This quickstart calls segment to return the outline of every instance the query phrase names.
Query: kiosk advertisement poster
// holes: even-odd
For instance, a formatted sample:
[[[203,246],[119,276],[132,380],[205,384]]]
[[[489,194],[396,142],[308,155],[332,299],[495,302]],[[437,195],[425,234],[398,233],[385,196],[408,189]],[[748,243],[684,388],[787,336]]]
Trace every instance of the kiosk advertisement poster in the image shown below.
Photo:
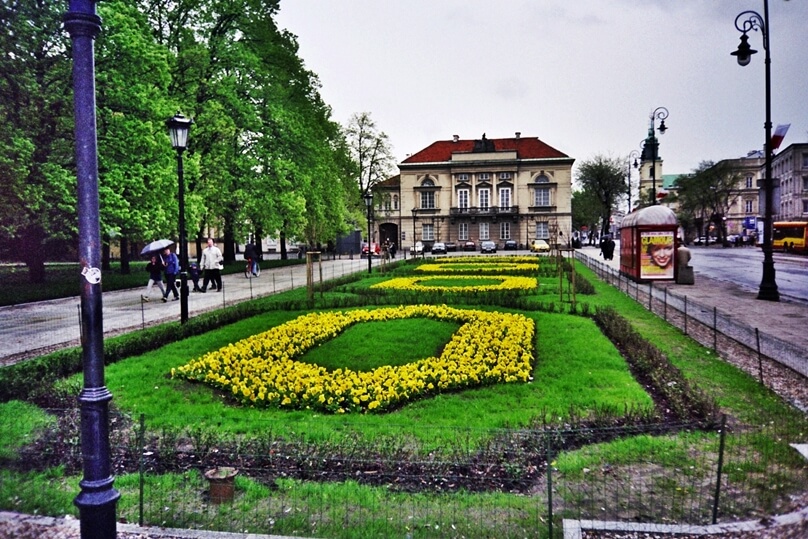
[[[640,279],[674,279],[674,268],[673,264],[674,256],[674,231],[644,231],[640,233],[641,246]]]

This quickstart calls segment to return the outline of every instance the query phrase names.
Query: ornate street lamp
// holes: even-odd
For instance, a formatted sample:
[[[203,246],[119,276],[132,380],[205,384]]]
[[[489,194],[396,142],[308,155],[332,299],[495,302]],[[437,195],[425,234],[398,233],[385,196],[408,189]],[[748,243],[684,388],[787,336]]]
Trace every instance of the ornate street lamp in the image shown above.
[[[413,245],[412,249],[413,259],[416,255],[416,222],[418,209],[414,207],[411,211],[412,215],[412,222],[413,230],[412,239]]]
[[[78,249],[81,272],[80,304],[83,387],[78,397],[81,419],[81,449],[83,465],[83,477],[79,484],[81,491],[74,500],[80,515],[80,534],[82,539],[114,539],[116,535],[116,505],[121,493],[113,488],[114,479],[111,465],[109,435],[109,402],[113,397],[104,383],[104,358],[101,274],[101,244],[99,203],[94,58],[94,41],[101,28],[101,19],[96,15],[95,0],[70,0],[68,10],[62,19],[72,42],[73,65],[72,72],[74,95],[74,127],[77,179]]]
[[[627,158],[627,181],[628,203],[628,212],[626,213],[631,213],[632,209],[632,190],[631,185],[632,173],[631,168],[637,169],[639,166],[638,159],[640,156],[639,150],[632,150],[629,154]]]
[[[174,117],[168,119],[166,123],[171,140],[172,146],[177,152],[178,188],[178,198],[179,210],[178,225],[180,256],[180,276],[181,288],[180,292],[181,304],[181,324],[187,323],[188,318],[188,300],[189,294],[187,277],[188,265],[188,260],[185,218],[185,193],[183,163],[182,155],[187,146],[189,130],[193,120],[185,117],[178,112]]]
[[[369,188],[363,197],[366,207],[367,217],[368,239],[368,273],[372,274],[372,242],[371,225],[373,209],[373,196]]]
[[[656,163],[658,159],[658,155],[659,143],[655,133],[656,128],[655,123],[657,119],[661,121],[658,130],[660,134],[663,134],[668,130],[664,120],[668,117],[669,113],[665,107],[658,107],[650,114],[650,125],[647,139],[646,139],[641,159],[644,161],[651,160],[650,174],[652,183],[651,201],[652,205],[657,205],[656,176]]]
[[[771,62],[770,53],[768,6],[768,0],[764,0],[764,14],[762,18],[756,11],[743,11],[735,19],[735,28],[742,33],[739,46],[731,55],[736,56],[738,64],[742,66],[748,65],[751,60],[751,55],[757,53],[748,43],[747,33],[752,30],[760,30],[765,54],[764,60],[765,72],[765,176],[763,180],[764,186],[764,235],[762,247],[764,257],[762,278],[757,299],[773,301],[779,301],[779,293],[775,278],[775,272],[772,248],[773,181],[772,175],[771,104],[771,79],[770,66]]]

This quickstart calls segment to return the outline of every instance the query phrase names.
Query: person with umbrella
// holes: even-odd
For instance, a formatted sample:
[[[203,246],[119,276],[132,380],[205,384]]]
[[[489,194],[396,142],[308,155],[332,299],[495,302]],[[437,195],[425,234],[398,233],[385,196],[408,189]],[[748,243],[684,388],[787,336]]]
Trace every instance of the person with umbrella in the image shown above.
[[[157,255],[152,255],[148,264],[147,264],[146,269],[149,273],[149,278],[145,293],[141,295],[142,302],[146,302],[150,301],[150,295],[153,285],[156,283],[165,298],[166,293],[162,281],[162,274],[164,267],[161,257]]]

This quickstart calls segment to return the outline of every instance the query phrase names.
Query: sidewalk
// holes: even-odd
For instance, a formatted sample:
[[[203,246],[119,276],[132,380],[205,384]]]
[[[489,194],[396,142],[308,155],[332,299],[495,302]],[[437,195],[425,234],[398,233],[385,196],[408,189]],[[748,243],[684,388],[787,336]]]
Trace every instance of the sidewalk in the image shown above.
[[[695,285],[681,285],[671,282],[657,282],[653,285],[658,288],[665,288],[679,295],[685,296],[703,305],[717,308],[718,311],[747,326],[759,329],[761,333],[768,334],[790,342],[808,353],[808,304],[783,298],[780,302],[757,300],[757,290],[750,290],[734,283],[708,278],[695,269]],[[586,246],[578,250],[582,254],[619,271],[619,253],[615,253],[614,259],[606,262],[599,256],[599,248]]]
[[[0,351],[0,368],[25,358],[69,346],[78,346],[80,342],[80,296],[55,300],[0,307],[0,342],[4,343]],[[189,315],[193,316],[211,310],[306,285],[306,264],[263,270],[259,278],[246,279],[243,273],[223,275],[223,292],[189,293]],[[104,336],[111,336],[180,318],[180,301],[161,302],[159,288],[153,288],[151,302],[142,302],[141,295],[145,289],[145,279],[143,288],[104,292],[102,305]],[[322,277],[324,281],[352,273],[367,271],[367,259],[342,257],[334,260],[322,260]],[[319,283],[321,275],[320,266],[315,262],[313,270],[314,281]],[[382,262],[375,258],[372,262],[374,269]]]

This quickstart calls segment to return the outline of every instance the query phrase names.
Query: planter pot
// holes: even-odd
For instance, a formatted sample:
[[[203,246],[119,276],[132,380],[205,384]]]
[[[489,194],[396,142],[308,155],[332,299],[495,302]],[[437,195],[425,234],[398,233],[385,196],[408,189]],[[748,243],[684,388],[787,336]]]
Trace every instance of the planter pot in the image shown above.
[[[232,467],[216,467],[205,472],[204,475],[209,482],[210,488],[209,493],[210,503],[219,504],[232,501],[234,498],[234,479],[238,472],[238,470]]]

